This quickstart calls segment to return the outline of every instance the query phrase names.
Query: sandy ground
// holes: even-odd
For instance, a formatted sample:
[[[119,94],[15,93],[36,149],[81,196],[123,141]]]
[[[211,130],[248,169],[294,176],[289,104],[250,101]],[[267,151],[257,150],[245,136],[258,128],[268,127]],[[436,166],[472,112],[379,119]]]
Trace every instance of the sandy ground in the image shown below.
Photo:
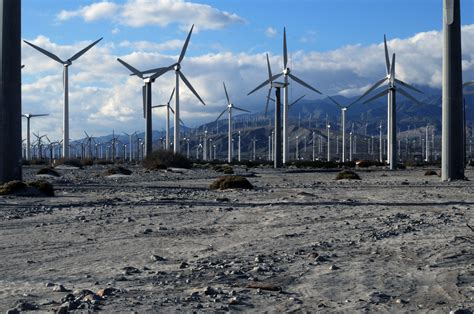
[[[458,309],[474,309],[474,230],[474,186],[472,181],[441,183],[437,176],[424,176],[424,169],[390,172],[382,170],[359,171],[362,181],[334,181],[336,172],[259,169],[236,168],[237,173],[245,173],[255,190],[208,191],[208,186],[220,173],[199,169],[175,172],[147,172],[132,166],[134,173],[128,177],[106,178],[100,175],[104,168],[94,167],[83,170],[59,170],[64,177],[54,180],[57,196],[52,198],[0,197],[0,310],[4,312],[14,307],[44,311],[75,308],[113,312],[213,312],[217,311],[246,312],[398,312],[443,313]],[[37,167],[25,167],[25,180],[34,179]],[[101,292],[102,298],[86,294],[113,287]],[[467,176],[474,180],[474,170],[468,170]],[[70,291],[57,292],[59,285]]]

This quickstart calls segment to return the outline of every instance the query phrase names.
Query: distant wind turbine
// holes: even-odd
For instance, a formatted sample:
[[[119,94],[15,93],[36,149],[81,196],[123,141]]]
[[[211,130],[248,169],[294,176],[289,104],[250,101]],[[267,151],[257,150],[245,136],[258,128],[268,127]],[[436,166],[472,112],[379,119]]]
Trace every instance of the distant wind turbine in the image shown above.
[[[228,163],[232,163],[232,109],[244,112],[250,112],[250,111],[237,107],[232,103],[229,97],[226,87],[225,83],[223,81],[223,85],[227,101],[227,108],[217,117],[216,122],[227,110],[228,112]]]
[[[30,135],[30,119],[36,117],[48,116],[50,114],[22,114],[22,117],[25,117],[27,120],[27,137],[26,142],[27,147],[26,152],[26,160],[30,160],[31,158],[31,154]]]
[[[396,91],[418,104],[422,104],[402,88],[402,87],[410,89],[419,93],[423,93],[423,92],[400,80],[396,79],[395,74],[395,52],[392,56],[392,62],[390,62],[386,39],[384,34],[384,43],[385,53],[386,69],[387,75],[382,79],[378,81],[356,100],[358,101],[386,82],[388,83],[387,88],[377,94],[364,102],[364,104],[372,101],[388,94],[387,127],[387,153],[390,170],[396,169],[397,165],[397,154],[396,113]]]
[[[77,60],[80,57],[100,41],[102,40],[102,37],[91,44],[75,54],[67,60],[62,60],[56,55],[50,52],[27,41],[24,42],[45,55],[57,62],[63,65],[63,75],[64,97],[63,129],[63,149],[62,153],[64,158],[69,158],[69,108],[68,71],[69,66],[71,66],[73,61]]]
[[[143,80],[144,84],[142,88],[143,115],[146,120],[145,145],[145,155],[151,154],[152,150],[152,83],[160,76],[167,72],[171,68],[169,67],[159,68],[154,70],[152,76],[145,76],[148,71],[143,72],[138,70],[129,64],[119,58],[117,60],[134,74]]]

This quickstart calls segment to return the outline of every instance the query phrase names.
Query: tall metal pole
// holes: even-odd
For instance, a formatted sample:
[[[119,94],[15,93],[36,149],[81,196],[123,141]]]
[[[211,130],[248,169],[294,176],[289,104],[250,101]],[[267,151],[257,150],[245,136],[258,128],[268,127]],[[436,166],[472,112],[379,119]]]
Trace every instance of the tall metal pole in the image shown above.
[[[68,69],[69,65],[64,63],[63,74],[64,97],[63,128],[63,158],[69,158],[69,108],[68,85]]]
[[[342,162],[345,162],[346,160],[345,153],[346,149],[345,138],[345,129],[346,131],[345,124],[345,117],[347,109],[348,108],[343,108],[341,109],[342,113]]]
[[[31,147],[30,136],[30,120],[31,116],[27,116],[27,141],[26,146],[27,144],[26,153],[26,160],[30,160],[31,158],[31,152],[30,145]]]
[[[383,151],[382,134],[382,123],[380,123],[379,130],[379,161],[382,162],[383,162]]]
[[[313,130],[312,135],[312,161],[315,161],[315,133]]]
[[[397,167],[397,148],[396,117],[396,90],[391,88],[389,91],[389,102],[390,120],[388,121],[387,130],[388,137],[387,140],[387,153],[388,153],[387,157],[389,165],[389,170],[395,170]]]
[[[175,70],[176,79],[175,90],[175,98],[174,119],[174,141],[175,145],[173,146],[173,150],[175,153],[179,153],[180,147],[179,142],[180,144],[180,127],[179,122],[180,118],[179,105],[179,74],[178,70]]]
[[[166,130],[165,149],[168,150],[170,149],[170,109],[169,104],[168,102],[166,110],[167,108],[166,114],[167,112],[166,121]]]
[[[288,114],[289,110],[288,101],[288,76],[284,74],[283,79],[284,77],[283,100],[283,164],[285,164],[289,159],[289,150],[288,129]]]
[[[330,126],[331,125],[327,124],[327,161],[330,161],[330,156],[331,158],[330,151]]]
[[[148,80],[145,84],[146,88],[146,122],[145,143],[145,156],[147,156],[152,153],[152,106],[151,102],[152,92],[152,82]]]
[[[460,4],[460,0],[443,0],[444,11],[443,18],[443,80],[442,103],[442,166],[441,173],[442,181],[447,181],[464,179],[464,122],[462,100],[462,96],[461,35]]]
[[[232,112],[232,108],[229,108],[228,115],[228,163],[231,163],[232,161]]]
[[[281,168],[282,164],[282,141],[281,112],[281,108],[280,89],[278,86],[275,90],[276,103],[275,114],[275,125],[274,148],[274,168]],[[286,136],[283,137],[286,138]]]
[[[9,181],[22,179],[21,156],[22,150],[21,129],[21,47],[20,43],[21,39],[21,0],[0,0],[0,13],[1,17],[0,32],[1,39],[0,54],[0,96],[0,183],[4,183]]]
[[[352,132],[350,132],[349,143],[350,148],[349,153],[349,161],[352,161],[353,146],[352,141]]]
[[[240,130],[238,133],[238,160],[240,163],[241,159],[241,139]]]

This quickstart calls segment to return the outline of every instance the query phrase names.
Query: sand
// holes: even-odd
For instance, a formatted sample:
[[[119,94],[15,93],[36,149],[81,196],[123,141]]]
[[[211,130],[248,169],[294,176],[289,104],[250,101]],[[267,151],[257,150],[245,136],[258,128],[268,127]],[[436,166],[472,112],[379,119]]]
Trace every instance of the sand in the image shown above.
[[[337,172],[235,168],[236,173],[245,175],[256,189],[252,190],[209,191],[208,186],[220,173],[205,169],[146,172],[138,167],[127,167],[134,172],[131,176],[102,177],[105,167],[95,166],[84,169],[61,169],[62,178],[48,178],[55,186],[56,198],[0,196],[0,310],[4,312],[15,307],[44,311],[75,308],[116,312],[213,312],[217,311],[272,312],[398,312],[447,313],[456,309],[474,309],[474,186],[471,181],[441,183],[438,176],[424,176],[425,168],[391,172],[384,170],[360,170],[361,181],[334,181]],[[24,167],[25,180],[35,179],[38,167]],[[101,292],[102,298],[88,294],[106,288],[113,288]],[[468,178],[474,179],[474,169],[467,170]]]

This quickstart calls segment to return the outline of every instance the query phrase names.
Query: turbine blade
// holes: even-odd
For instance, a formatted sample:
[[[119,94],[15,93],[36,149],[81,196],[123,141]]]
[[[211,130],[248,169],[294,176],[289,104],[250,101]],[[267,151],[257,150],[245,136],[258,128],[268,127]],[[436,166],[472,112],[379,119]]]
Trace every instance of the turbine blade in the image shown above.
[[[85,130],[84,132],[87,138],[89,138],[89,136]]]
[[[474,81],[470,81],[472,82],[467,82],[463,84],[463,87],[472,86],[474,85]]]
[[[259,85],[253,90],[246,95],[249,95],[253,93],[263,87],[267,85],[268,83],[269,85],[270,80],[266,79],[268,80],[265,81]]]
[[[31,43],[25,40],[24,42],[40,52],[54,60],[58,62],[59,63],[64,64],[65,62],[59,58],[59,57],[52,53]]]
[[[300,97],[290,104],[289,107],[293,106],[295,104],[300,100],[306,96],[304,95]]]
[[[387,77],[385,77],[377,82],[364,93],[357,99],[354,103],[359,101],[364,97],[377,88],[385,81],[387,80]]]
[[[284,30],[283,47],[283,56],[284,66],[285,70],[287,68],[288,58],[287,48],[286,33],[286,29],[284,26]]]
[[[224,82],[223,81],[223,85],[227,101],[228,104],[230,104],[230,101],[227,90],[226,91],[226,86]]]
[[[400,88],[398,88],[397,91],[417,104],[422,105],[422,103],[416,99],[411,95],[402,89]]]
[[[168,107],[169,105],[169,104],[171,101],[174,95],[175,91],[175,87],[174,87],[168,102]]]
[[[390,73],[390,63],[388,50],[386,38],[385,33],[384,36],[384,47],[385,55],[386,67],[387,75],[391,74]]]
[[[117,58],[118,63],[119,62],[133,73],[139,77],[143,79],[143,73],[138,70],[124,61],[119,58]]]
[[[271,67],[270,65],[268,53],[266,55],[267,62],[268,74],[268,76],[270,81],[272,80],[272,76]]]
[[[269,100],[273,102],[275,102],[275,99],[274,99],[270,97],[268,97]]]
[[[237,110],[250,113],[250,111],[245,109],[234,106],[232,108],[236,110]]]
[[[85,53],[95,45],[103,39],[101,38],[100,38],[85,48],[74,55],[68,60],[71,61],[71,62],[77,59]]]
[[[195,90],[191,84],[184,75],[181,71],[178,71],[179,75],[183,81],[192,92],[199,100],[204,106],[205,104],[204,102]]]
[[[143,108],[143,117],[146,118],[146,96],[147,98],[146,93],[146,85],[143,85],[142,88],[142,92]]]
[[[38,117],[45,116],[49,116],[49,114],[31,114],[30,117]]]
[[[395,79],[396,82],[403,86],[419,93],[424,94],[422,91],[402,81],[397,79]]]
[[[185,126],[185,123],[184,122],[181,118],[179,119],[180,125]]]
[[[389,90],[387,89],[386,89],[372,97],[364,102],[364,104],[366,104],[370,102],[387,94],[388,94]]]
[[[177,63],[181,63],[185,55],[190,39],[194,26],[194,24],[193,24],[189,32],[183,47]]]
[[[342,109],[342,105],[330,96],[327,96],[330,100],[340,108]]]
[[[311,86],[295,76],[290,73],[291,74],[288,74],[292,79],[301,85],[305,87],[314,91],[319,94],[323,94],[321,92]]]
[[[268,91],[267,97],[266,100],[265,113],[265,117],[267,114],[268,110],[268,106],[270,97],[271,91],[272,88],[270,87]]]
[[[283,73],[278,73],[280,74],[277,74],[273,76],[272,76],[271,80],[272,82],[283,75]]]
[[[229,109],[227,107],[225,110],[220,113],[220,114],[216,119],[216,121],[220,119],[219,118]]]
[[[394,78],[395,78],[395,53],[393,53],[392,58],[391,70],[390,74],[391,72],[391,77]]]
[[[154,105],[156,106],[152,106],[152,108],[158,108],[165,107],[168,105]]]
[[[175,112],[172,107],[168,105],[168,107],[173,114],[174,116]]]
[[[155,79],[169,71],[172,67],[170,66],[171,67],[166,67],[158,68],[156,72],[152,75],[151,74],[150,78],[152,81],[155,80]]]

